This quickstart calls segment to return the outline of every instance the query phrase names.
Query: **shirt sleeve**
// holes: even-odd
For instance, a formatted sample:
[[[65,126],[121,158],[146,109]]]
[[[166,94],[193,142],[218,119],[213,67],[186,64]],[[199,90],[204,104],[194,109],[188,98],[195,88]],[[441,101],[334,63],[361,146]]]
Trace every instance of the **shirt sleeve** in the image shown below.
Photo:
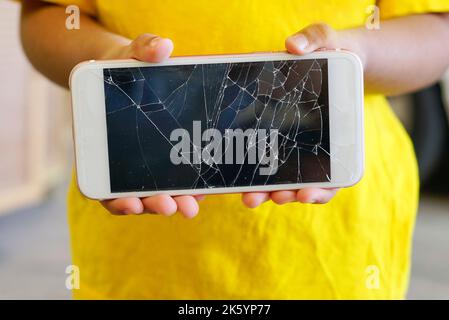
[[[445,12],[449,12],[449,0],[381,0],[377,3],[379,3],[380,15],[382,19],[386,19],[391,18],[415,14],[432,13]]]
[[[96,1],[94,0],[43,0],[46,2],[67,6],[73,5],[78,6],[81,11],[85,13],[93,16],[97,15],[97,10]]]
[[[49,3],[56,4],[66,7],[73,5],[78,6],[79,10],[83,12],[92,16],[96,16],[97,15],[97,11],[96,0],[41,0],[41,1]],[[12,0],[14,1],[21,2],[21,0]]]

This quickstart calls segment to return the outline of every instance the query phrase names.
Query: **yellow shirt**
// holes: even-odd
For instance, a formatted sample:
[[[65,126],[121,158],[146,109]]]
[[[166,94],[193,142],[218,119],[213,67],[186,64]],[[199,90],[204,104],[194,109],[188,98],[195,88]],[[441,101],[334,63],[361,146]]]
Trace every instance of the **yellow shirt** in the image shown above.
[[[295,203],[282,206],[266,203],[256,210],[245,209],[238,195],[210,196],[200,205],[200,216],[190,221],[178,215],[170,218],[152,215],[117,217],[106,212],[99,203],[84,198],[72,181],[68,197],[73,263],[80,267],[81,287],[73,292],[76,298],[224,299],[381,298],[403,298],[407,288],[410,262],[411,241],[418,199],[418,175],[412,146],[406,134],[382,96],[367,96],[365,100],[366,172],[362,181],[354,187],[341,190],[333,201],[325,205],[307,205]],[[154,0],[52,0],[59,3],[77,4],[111,30],[131,38],[145,32],[152,33],[173,39],[175,46],[174,55],[250,52],[284,49],[284,40],[289,35],[311,23],[323,21],[338,29],[364,25],[368,16],[367,9],[375,0],[242,0],[238,1],[220,0],[208,1]],[[449,0],[381,0],[380,13],[383,18],[435,11],[449,11]]]

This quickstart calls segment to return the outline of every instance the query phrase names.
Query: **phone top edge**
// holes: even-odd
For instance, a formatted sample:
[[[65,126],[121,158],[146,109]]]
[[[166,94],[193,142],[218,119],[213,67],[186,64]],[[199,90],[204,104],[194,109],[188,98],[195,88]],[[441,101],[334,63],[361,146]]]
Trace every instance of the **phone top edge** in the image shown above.
[[[274,61],[278,59],[283,60],[295,60],[318,59],[323,59],[335,57],[350,57],[358,63],[363,71],[362,63],[360,59],[355,53],[341,49],[327,50],[317,51],[303,55],[297,55],[291,54],[285,51],[271,52],[239,53],[241,54],[222,54],[200,55],[177,56],[171,57],[162,62],[155,63],[145,62],[133,59],[101,60],[91,60],[82,62],[78,64],[71,70],[69,81],[69,87],[72,88],[73,79],[77,72],[85,68],[95,68],[100,67],[105,68],[138,67],[166,66],[171,65],[194,64],[212,64],[214,60],[216,63],[235,62],[250,62],[254,59],[257,59],[253,62],[262,61]]]

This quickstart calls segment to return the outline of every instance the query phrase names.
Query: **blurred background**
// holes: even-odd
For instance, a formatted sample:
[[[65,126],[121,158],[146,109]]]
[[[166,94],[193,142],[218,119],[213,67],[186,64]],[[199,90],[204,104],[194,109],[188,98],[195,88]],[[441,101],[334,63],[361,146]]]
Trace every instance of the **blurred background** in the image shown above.
[[[70,265],[69,241],[65,202],[67,186],[73,161],[72,151],[70,105],[68,92],[50,83],[34,71],[27,61],[21,49],[18,32],[19,4],[7,1],[0,1],[0,147],[0,299],[70,299],[71,293],[65,288],[66,267]],[[412,274],[408,299],[449,299],[449,91],[449,72],[439,84],[411,95],[392,98],[391,103],[413,139],[419,162],[422,190],[420,206],[414,239]]]

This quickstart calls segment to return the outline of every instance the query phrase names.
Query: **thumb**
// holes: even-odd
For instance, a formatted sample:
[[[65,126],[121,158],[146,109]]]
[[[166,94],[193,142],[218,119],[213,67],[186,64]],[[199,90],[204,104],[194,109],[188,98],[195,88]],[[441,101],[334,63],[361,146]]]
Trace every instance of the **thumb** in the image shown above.
[[[323,23],[311,25],[303,29],[297,33],[287,38],[285,44],[287,51],[293,54],[300,54],[300,55],[312,52],[322,48],[330,49],[334,49],[338,47],[337,38],[337,32],[328,25]]]
[[[131,58],[146,62],[160,62],[166,59],[170,56],[172,52],[174,47],[173,43],[170,39],[164,38],[150,34],[142,34],[133,41],[130,46],[131,50]]]

